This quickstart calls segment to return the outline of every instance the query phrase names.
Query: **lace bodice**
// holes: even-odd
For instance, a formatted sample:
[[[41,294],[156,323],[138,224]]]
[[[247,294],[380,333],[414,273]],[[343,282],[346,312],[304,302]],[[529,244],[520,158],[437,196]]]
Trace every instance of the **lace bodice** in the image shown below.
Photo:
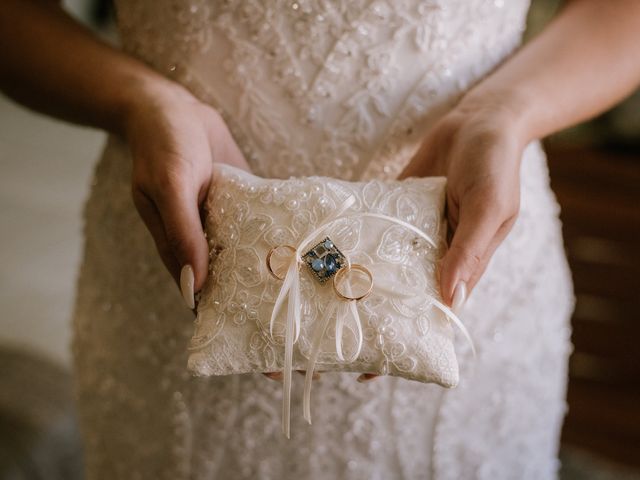
[[[364,386],[348,374],[325,374],[314,386],[314,424],[308,427],[294,411],[290,442],[280,434],[280,385],[257,374],[193,378],[187,372],[187,345],[194,332],[193,316],[183,305],[179,292],[159,259],[151,237],[136,212],[130,196],[131,162],[126,144],[112,137],[97,167],[85,211],[85,248],[74,313],[74,357],[80,417],[86,444],[87,479],[331,479],[554,479],[559,433],[565,409],[566,365],[570,349],[568,320],[572,305],[571,283],[562,246],[557,204],[550,190],[544,154],[537,142],[527,148],[521,165],[521,214],[504,243],[499,247],[461,315],[479,353],[475,361],[463,339],[456,335],[455,351],[460,365],[460,384],[453,390],[387,376]],[[503,61],[520,43],[528,5],[528,0],[115,0],[123,48],[220,110],[255,173],[261,176],[318,175],[364,180],[394,178],[409,160],[430,126],[470,87]],[[301,405],[302,389],[293,389],[292,405]]]
[[[157,1],[117,1],[119,24],[125,49],[172,78],[190,87],[196,94],[222,112],[256,173],[267,177],[320,174],[348,179],[393,178],[399,173],[423,136],[426,128],[470,86],[486,74],[519,45],[528,7],[528,0],[370,0],[181,1],[161,0]]]

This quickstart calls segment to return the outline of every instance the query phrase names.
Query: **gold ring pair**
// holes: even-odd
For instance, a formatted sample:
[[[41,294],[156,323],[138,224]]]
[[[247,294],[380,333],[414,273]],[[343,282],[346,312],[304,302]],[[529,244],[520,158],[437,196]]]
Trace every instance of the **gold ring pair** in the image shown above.
[[[353,300],[357,301],[366,298],[371,293],[373,285],[373,276],[370,270],[361,264],[349,264],[341,268],[334,274],[333,283],[333,288],[336,294],[341,298],[347,300]],[[369,280],[369,285],[367,289],[363,294],[356,296],[351,296],[344,293],[339,290],[339,284],[344,280],[344,275],[352,270],[359,271],[367,276]],[[296,250],[292,245],[278,245],[270,249],[266,257],[266,265],[269,272],[273,277],[279,280],[283,280],[285,276],[278,275],[273,269],[271,263],[272,255],[279,249],[284,248],[295,254]]]

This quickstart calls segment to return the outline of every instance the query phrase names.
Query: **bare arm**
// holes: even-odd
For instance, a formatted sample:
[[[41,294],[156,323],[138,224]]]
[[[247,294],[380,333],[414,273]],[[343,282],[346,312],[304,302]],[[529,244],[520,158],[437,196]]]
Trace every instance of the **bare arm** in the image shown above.
[[[467,102],[486,95],[497,97],[501,95],[506,96],[506,105],[519,117],[524,141],[541,138],[592,117],[606,110],[634,91],[640,82],[640,3],[636,0],[573,0],[568,2],[547,28],[500,68],[467,94]]]
[[[141,90],[152,84],[168,85],[168,81],[139,61],[111,47],[98,39],[88,30],[74,20],[55,1],[31,0],[2,0],[0,7],[0,88],[17,101],[36,110],[70,121],[105,129],[112,132],[123,133],[123,126],[126,113]]]
[[[135,59],[101,42],[64,12],[55,0],[0,0],[0,88],[17,101],[36,110],[70,121],[105,129],[122,136],[130,145],[133,162],[132,195],[135,206],[153,237],[163,262],[181,288],[185,301],[190,308],[195,308],[194,292],[201,288],[207,275],[208,247],[201,225],[199,211],[208,191],[213,161],[222,161],[248,170],[248,165],[221,118],[212,108],[198,101],[179,85],[165,78]],[[281,376],[281,372],[264,374],[277,381]]]
[[[441,264],[441,291],[447,303],[461,303],[467,289],[472,289],[484,271],[493,253],[511,229],[519,210],[519,172],[523,149],[529,142],[580,122],[605,110],[633,91],[640,81],[640,0],[574,0],[569,2],[545,30],[466,94],[455,108],[439,121],[429,133],[420,149],[401,176],[447,174],[448,180],[449,222],[455,230],[450,249]]]
[[[63,119],[104,129],[122,136],[130,146],[133,164],[132,195],[136,207],[154,239],[162,260],[181,288],[187,304],[194,308],[194,291],[198,291],[207,276],[208,248],[200,220],[200,210],[210,183],[213,161],[223,161],[247,169],[247,164],[217,112],[199,101],[180,85],[164,77],[139,61],[105,44],[66,14],[56,2],[41,0],[1,0],[0,9],[0,88],[14,99],[32,108]]]

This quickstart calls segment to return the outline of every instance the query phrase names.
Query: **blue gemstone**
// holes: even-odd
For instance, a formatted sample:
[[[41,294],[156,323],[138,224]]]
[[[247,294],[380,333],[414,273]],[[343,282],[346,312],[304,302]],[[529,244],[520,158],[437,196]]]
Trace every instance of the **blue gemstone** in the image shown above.
[[[337,266],[336,261],[333,255],[329,254],[327,254],[324,258],[324,266],[328,274],[335,272]]]
[[[324,241],[324,246],[326,249],[330,249],[333,248],[334,244],[333,243],[330,239],[328,239]]]
[[[313,270],[317,272],[321,271],[322,270],[324,266],[324,261],[323,263],[322,259],[317,259],[317,258],[313,260],[311,264]]]

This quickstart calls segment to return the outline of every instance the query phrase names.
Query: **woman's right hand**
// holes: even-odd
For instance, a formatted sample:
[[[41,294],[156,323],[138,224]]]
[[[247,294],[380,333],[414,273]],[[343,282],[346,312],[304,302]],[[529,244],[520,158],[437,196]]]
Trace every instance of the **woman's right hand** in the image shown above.
[[[153,84],[144,87],[131,110],[126,116],[125,135],[130,147],[133,161],[132,180],[132,194],[135,206],[154,239],[156,246],[164,264],[180,287],[186,303],[191,309],[195,308],[194,292],[199,291],[207,277],[209,254],[201,220],[202,206],[210,186],[213,162],[220,162],[230,164],[249,171],[249,166],[218,112],[200,101],[178,84]],[[281,371],[263,374],[272,380],[281,381]]]
[[[152,236],[164,264],[179,285],[188,307],[195,308],[194,292],[201,289],[208,272],[208,245],[202,228],[201,209],[210,185],[213,162],[227,163],[249,171],[248,165],[221,117],[214,109],[198,100],[180,85],[167,79],[132,57],[99,41],[70,17],[57,2],[26,2],[19,0],[3,0],[0,4],[0,44],[11,44],[12,48],[0,49],[0,89],[16,100],[39,111],[71,121],[103,129],[123,137],[129,145],[132,156],[132,195],[135,206]],[[277,380],[279,373],[265,374]],[[42,48],[42,40],[46,36],[47,48]]]
[[[195,306],[194,293],[200,290],[207,276],[209,255],[201,219],[203,203],[209,189],[214,162],[227,163],[249,171],[249,166],[218,112],[200,101],[179,84],[162,80],[141,86],[139,93],[125,116],[124,134],[130,147],[133,162],[132,175],[132,193],[134,204],[153,238],[162,261],[180,287],[186,303],[192,310]]]

